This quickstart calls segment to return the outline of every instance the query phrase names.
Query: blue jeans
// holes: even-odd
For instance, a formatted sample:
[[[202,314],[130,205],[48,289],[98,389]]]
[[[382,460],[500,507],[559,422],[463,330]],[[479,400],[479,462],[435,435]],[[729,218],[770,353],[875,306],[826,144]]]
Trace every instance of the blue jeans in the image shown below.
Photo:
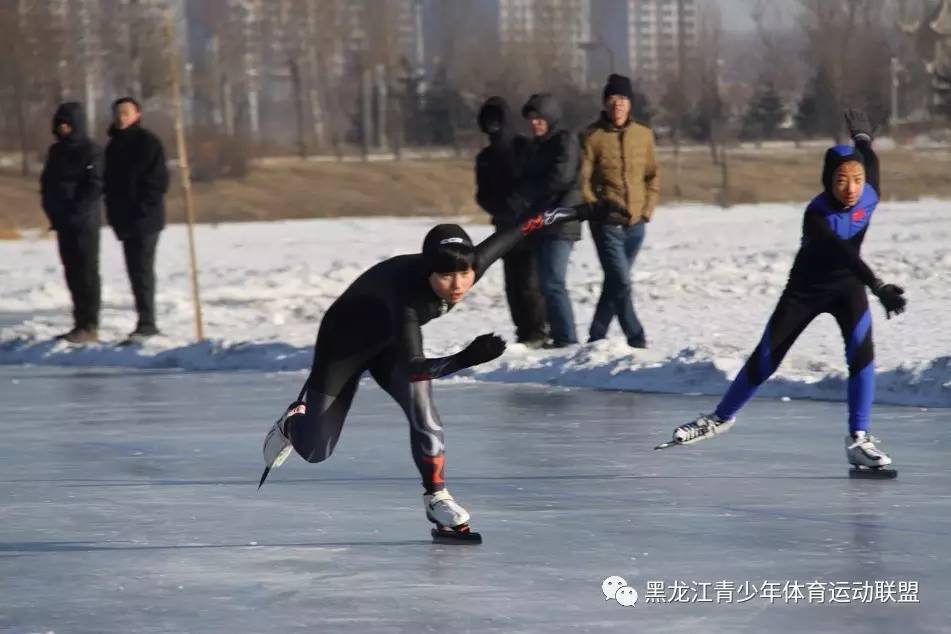
[[[590,227],[604,275],[603,285],[589,332],[590,339],[597,340],[605,337],[612,319],[616,317],[630,345],[643,345],[645,341],[644,329],[638,319],[634,308],[630,276],[630,271],[646,235],[645,222],[641,221],[632,226],[619,226],[591,223]]]
[[[551,338],[555,344],[570,344],[577,343],[576,327],[571,303],[566,286],[566,278],[569,260],[574,242],[569,240],[554,240],[542,238],[538,242],[536,250],[539,286],[544,297]]]

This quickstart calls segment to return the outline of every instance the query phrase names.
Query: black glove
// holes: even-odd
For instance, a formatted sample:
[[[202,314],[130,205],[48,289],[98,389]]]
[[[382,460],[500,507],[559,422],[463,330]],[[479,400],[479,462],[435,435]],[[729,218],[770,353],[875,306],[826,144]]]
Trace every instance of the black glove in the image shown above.
[[[495,359],[502,355],[506,347],[505,341],[500,336],[493,334],[484,334],[477,337],[464,349],[456,354],[464,367],[470,367],[484,363]]]
[[[573,207],[578,215],[578,219],[617,225],[626,225],[630,223],[631,216],[627,209],[622,205],[610,199],[600,199],[593,203],[584,203]]]
[[[886,311],[886,316],[889,320],[892,314],[899,315],[904,312],[907,301],[904,297],[904,289],[894,284],[882,284],[875,289],[874,293],[879,299]]]
[[[854,139],[858,138],[862,140],[872,141],[874,132],[876,127],[871,124],[867,115],[864,111],[855,109],[849,109],[844,112],[845,121],[849,131],[850,137]]]

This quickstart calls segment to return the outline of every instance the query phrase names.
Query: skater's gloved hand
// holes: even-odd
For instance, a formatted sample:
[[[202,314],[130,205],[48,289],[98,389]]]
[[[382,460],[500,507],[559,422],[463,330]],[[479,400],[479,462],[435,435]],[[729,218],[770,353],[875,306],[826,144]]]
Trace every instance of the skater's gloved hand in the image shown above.
[[[484,363],[495,359],[502,355],[506,347],[505,341],[498,335],[492,333],[478,336],[464,349],[458,353],[459,360],[466,367],[470,367]]]
[[[629,224],[631,216],[628,210],[622,205],[610,199],[600,199],[593,203],[583,203],[574,207],[578,214],[578,219],[583,221],[586,220],[608,224],[625,225]]]
[[[875,128],[870,122],[868,116],[864,111],[855,109],[847,109],[844,114],[845,119],[849,132],[851,138],[861,140],[872,141]]]
[[[904,312],[907,301],[904,297],[904,289],[894,284],[881,284],[874,291],[886,311],[886,316],[889,320],[892,314],[899,315]]]

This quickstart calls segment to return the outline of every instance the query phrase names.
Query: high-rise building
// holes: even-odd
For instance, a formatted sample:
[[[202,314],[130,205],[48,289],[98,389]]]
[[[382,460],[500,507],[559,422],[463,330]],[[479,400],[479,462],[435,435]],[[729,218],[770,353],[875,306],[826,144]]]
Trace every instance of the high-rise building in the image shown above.
[[[582,46],[590,40],[591,24],[590,0],[499,0],[498,23],[499,40],[504,53],[519,53],[527,46],[549,46],[553,54],[567,56],[565,60],[550,60],[554,63],[564,61],[571,78],[577,85],[582,86],[585,82],[587,59]]]
[[[422,62],[422,15],[427,3],[423,0],[389,0],[382,2],[375,0],[335,0],[336,32],[340,39],[330,67],[332,74],[339,77],[366,52],[372,49],[377,50],[384,41],[392,48],[386,54],[406,59],[415,65]],[[389,59],[391,63],[397,60]]]
[[[628,42],[631,69],[637,78],[649,84],[653,84],[679,75],[681,63],[686,63],[697,46],[697,13],[695,0],[627,0]]]
[[[498,26],[500,42],[505,46],[510,47],[518,43],[531,41],[534,31],[534,16],[535,0],[499,0],[499,22]]]

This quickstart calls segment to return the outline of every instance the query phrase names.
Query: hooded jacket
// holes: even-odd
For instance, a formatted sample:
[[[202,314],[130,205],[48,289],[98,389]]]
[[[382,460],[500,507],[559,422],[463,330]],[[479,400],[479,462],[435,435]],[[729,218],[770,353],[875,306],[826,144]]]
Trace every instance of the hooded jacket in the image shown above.
[[[622,127],[616,127],[603,112],[601,117],[587,129],[584,135],[580,177],[582,195],[585,202],[591,203],[603,198],[612,200],[625,206],[631,214],[631,225],[643,219],[649,222],[659,199],[660,187],[659,169],[656,161],[654,136],[650,128],[631,120]]]
[[[52,120],[52,130],[59,140],[50,146],[40,178],[42,207],[50,222],[52,229],[58,232],[75,231],[101,227],[101,199],[103,183],[103,150],[87,136],[85,117],[81,104],[70,101],[59,106]],[[60,123],[67,123],[72,129],[71,133],[63,137],[58,137],[56,129]]]
[[[532,113],[536,113],[549,124],[546,135],[533,138],[529,144],[525,166],[515,188],[514,204],[523,215],[538,213],[550,208],[572,206],[582,202],[579,187],[580,143],[577,135],[558,126],[562,115],[560,106],[552,95],[544,93],[531,96],[522,110],[523,117],[529,118]],[[573,221],[546,228],[540,236],[544,239],[558,239],[575,241],[580,239],[580,222]]]
[[[856,137],[854,146],[836,145],[826,152],[822,172],[823,191],[810,202],[804,214],[801,245],[794,261],[789,281],[790,287],[815,289],[835,286],[845,280],[858,282],[874,290],[879,283],[871,269],[861,258],[860,251],[871,219],[879,203],[880,185],[878,160],[870,141]],[[866,176],[864,187],[855,205],[847,207],[836,198],[833,192],[833,178],[838,167],[848,161],[856,161],[864,165]]]
[[[136,123],[121,130],[112,125],[109,130],[110,141],[106,148],[106,164],[104,186],[107,218],[120,240],[155,233],[163,229],[165,224],[164,196],[168,189],[169,179],[163,146],[156,135]]]
[[[500,97],[489,97],[481,108],[478,115],[479,128],[489,137],[489,144],[479,152],[476,158],[476,203],[492,217],[492,223],[500,229],[517,225],[517,217],[520,211],[513,203],[512,194],[523,167],[530,141],[524,136],[516,133],[511,111],[506,101]]]

